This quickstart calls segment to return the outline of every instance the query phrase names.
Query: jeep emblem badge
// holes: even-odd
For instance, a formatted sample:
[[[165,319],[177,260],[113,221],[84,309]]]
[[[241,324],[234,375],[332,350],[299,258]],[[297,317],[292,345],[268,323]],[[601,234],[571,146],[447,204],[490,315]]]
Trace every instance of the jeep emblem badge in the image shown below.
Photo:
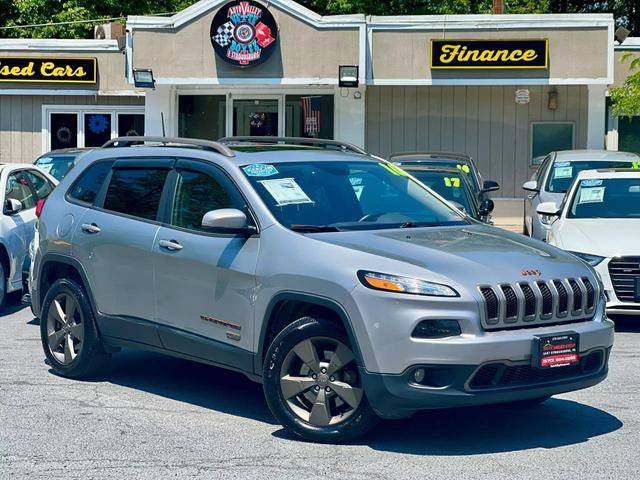
[[[532,269],[528,270],[523,270],[521,271],[521,275],[526,277],[527,276],[533,276],[540,277],[542,274],[543,273],[539,270],[535,269]]]

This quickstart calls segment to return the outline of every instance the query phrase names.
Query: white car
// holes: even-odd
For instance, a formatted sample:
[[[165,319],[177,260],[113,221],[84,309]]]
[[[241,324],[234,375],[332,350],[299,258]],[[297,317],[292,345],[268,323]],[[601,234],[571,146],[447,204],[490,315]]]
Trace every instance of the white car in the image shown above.
[[[56,179],[31,164],[0,164],[0,193],[3,209],[0,224],[0,307],[2,307],[7,294],[22,289],[23,285],[22,272],[23,264],[28,253],[28,247],[34,235],[34,227],[36,220],[36,208],[40,200],[44,200],[48,196],[58,183]]]
[[[607,307],[609,314],[640,315],[640,170],[612,170],[582,170],[572,185],[562,205],[558,206],[552,202],[542,203],[536,208],[546,224],[548,243],[573,253],[596,269],[602,279],[608,300]]]

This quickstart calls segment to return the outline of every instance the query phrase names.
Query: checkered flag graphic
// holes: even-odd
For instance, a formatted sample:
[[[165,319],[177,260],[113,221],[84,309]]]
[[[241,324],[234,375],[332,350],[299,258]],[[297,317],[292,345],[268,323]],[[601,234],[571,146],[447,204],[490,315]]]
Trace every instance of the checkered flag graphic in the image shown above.
[[[219,44],[222,47],[226,47],[231,43],[232,35],[234,29],[234,25],[230,20],[217,29],[217,33],[214,37],[215,42]]]

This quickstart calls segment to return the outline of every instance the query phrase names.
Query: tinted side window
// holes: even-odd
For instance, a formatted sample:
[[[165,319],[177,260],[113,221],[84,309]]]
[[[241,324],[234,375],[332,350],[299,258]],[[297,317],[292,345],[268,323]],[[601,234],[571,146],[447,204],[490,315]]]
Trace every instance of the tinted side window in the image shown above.
[[[153,168],[146,168],[142,169],[113,169],[111,180],[107,190],[103,208],[113,211],[149,220],[156,220],[161,196],[165,181],[170,170]]]
[[[93,204],[113,164],[113,161],[102,161],[94,164],[88,167],[76,182],[69,192],[69,196],[74,199],[86,203]]]
[[[213,177],[205,173],[183,170],[178,175],[172,219],[171,223],[176,226],[196,230],[202,230],[201,223],[203,217],[208,211],[225,208],[231,208],[244,209],[244,202],[233,186],[227,185],[227,181],[222,184]]]
[[[46,198],[50,194],[53,189],[52,185],[43,176],[36,172],[32,171],[25,171],[24,174],[33,187],[36,193],[38,199],[42,199]]]
[[[35,207],[37,201],[35,197],[27,179],[23,177],[22,172],[15,172],[10,174],[7,180],[5,199],[14,199],[20,201],[23,206],[23,210],[27,210]]]

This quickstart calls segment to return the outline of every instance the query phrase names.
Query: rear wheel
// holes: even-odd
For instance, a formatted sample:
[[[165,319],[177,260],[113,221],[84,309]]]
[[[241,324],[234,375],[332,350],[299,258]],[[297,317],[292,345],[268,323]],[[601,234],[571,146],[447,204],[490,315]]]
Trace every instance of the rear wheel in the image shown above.
[[[42,345],[46,356],[53,370],[60,375],[73,378],[87,377],[96,373],[108,362],[109,356],[104,350],[100,339],[96,330],[92,311],[84,288],[73,280],[67,279],[60,279],[53,284],[47,293],[43,304],[40,325]]]
[[[283,426],[295,434],[309,440],[320,442],[342,442],[364,434],[376,424],[378,419],[369,405],[360,379],[353,352],[345,335],[328,322],[310,317],[305,317],[286,327],[274,340],[266,356],[263,375],[263,386],[267,402],[272,413]]]

